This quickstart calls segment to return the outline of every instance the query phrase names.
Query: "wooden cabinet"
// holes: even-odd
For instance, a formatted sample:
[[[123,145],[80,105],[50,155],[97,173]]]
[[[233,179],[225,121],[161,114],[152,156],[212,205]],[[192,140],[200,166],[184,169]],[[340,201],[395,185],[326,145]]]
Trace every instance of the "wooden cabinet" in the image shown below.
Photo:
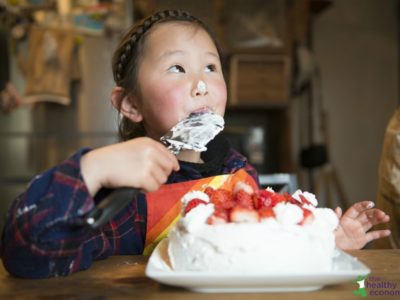
[[[287,106],[290,96],[291,76],[290,59],[285,55],[245,54],[232,55],[230,62],[229,83],[229,106],[251,106],[274,107],[283,107]]]

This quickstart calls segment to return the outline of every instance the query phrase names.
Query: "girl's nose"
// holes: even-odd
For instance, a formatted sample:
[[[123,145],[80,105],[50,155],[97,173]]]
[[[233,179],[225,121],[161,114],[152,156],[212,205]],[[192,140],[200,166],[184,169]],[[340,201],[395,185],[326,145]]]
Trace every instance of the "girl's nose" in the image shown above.
[[[193,90],[193,96],[199,96],[206,95],[208,92],[206,83],[204,81],[200,80],[195,86]]]

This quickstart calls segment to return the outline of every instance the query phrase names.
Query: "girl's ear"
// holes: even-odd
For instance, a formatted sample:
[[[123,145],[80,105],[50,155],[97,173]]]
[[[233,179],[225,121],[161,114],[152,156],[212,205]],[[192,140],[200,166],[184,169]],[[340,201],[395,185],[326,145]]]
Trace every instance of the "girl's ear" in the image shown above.
[[[143,117],[138,107],[136,97],[125,92],[125,90],[121,87],[114,87],[112,91],[111,98],[112,103],[115,108],[120,111],[123,115],[134,123],[138,123],[142,121]]]

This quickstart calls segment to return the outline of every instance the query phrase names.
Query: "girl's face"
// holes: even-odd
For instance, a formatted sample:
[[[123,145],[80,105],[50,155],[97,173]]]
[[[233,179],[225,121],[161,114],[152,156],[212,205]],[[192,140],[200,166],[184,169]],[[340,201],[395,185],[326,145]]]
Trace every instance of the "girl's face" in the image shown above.
[[[144,45],[138,73],[139,92],[137,105],[145,126],[148,136],[158,139],[177,123],[194,111],[208,108],[220,115],[224,115],[227,97],[227,93],[219,56],[215,45],[206,31],[199,27],[180,22],[171,22],[157,25],[148,32]]]

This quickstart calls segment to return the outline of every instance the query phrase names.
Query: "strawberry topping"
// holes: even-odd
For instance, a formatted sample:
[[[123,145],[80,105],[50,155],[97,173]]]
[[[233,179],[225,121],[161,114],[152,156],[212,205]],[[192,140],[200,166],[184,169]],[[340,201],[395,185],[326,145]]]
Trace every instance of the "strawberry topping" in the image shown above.
[[[190,200],[185,207],[184,212],[186,214],[191,210],[201,204],[205,205],[208,203],[205,201],[197,198],[193,198],[195,199]]]
[[[249,189],[237,188],[232,192],[225,189],[215,189],[211,187],[207,187],[204,192],[210,197],[210,203],[214,204],[214,213],[207,220],[207,224],[221,224],[231,222],[237,223],[248,222],[259,222],[266,219],[276,217],[274,207],[281,202],[299,206],[303,212],[303,219],[297,224],[304,225],[312,221],[314,217],[312,211],[303,206],[312,204],[302,195],[300,195],[300,202],[286,192],[281,194],[277,193],[270,189],[265,190],[263,189],[249,193]],[[201,204],[208,204],[203,200],[196,198],[188,202],[184,210],[185,214],[195,207]]]
[[[270,207],[263,207],[257,211],[261,220],[263,219],[270,218],[274,218],[275,216],[275,214],[272,208]]]
[[[234,199],[235,199],[236,204],[245,208],[253,209],[254,207],[252,196],[244,191],[245,190],[239,190],[235,195]]]
[[[252,222],[258,222],[259,220],[259,216],[256,210],[255,210],[251,208],[247,208],[239,206],[236,206],[231,210],[230,215],[230,221],[235,223]]]

